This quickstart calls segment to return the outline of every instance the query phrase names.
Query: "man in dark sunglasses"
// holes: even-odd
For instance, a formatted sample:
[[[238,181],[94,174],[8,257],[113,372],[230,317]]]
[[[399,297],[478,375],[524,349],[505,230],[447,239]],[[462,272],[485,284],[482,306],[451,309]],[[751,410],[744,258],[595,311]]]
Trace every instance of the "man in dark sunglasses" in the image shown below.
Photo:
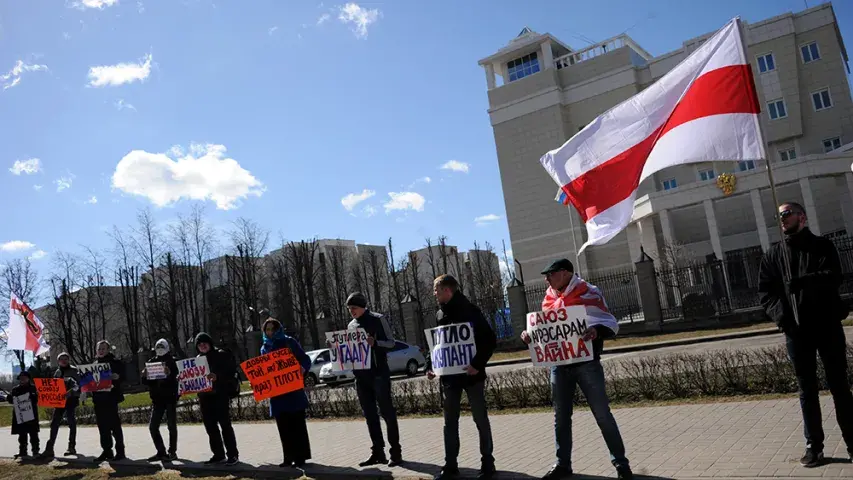
[[[791,202],[780,205],[778,211],[785,242],[777,243],[765,253],[761,261],[759,275],[759,295],[763,308],[785,334],[788,353],[797,377],[807,450],[799,462],[806,467],[815,467],[824,463],[824,440],[817,373],[817,355],[822,359],[827,382],[834,401],[837,420],[851,460],[853,462],[853,399],[847,374],[846,341],[841,321],[848,315],[848,307],[840,298],[839,291],[842,281],[842,272],[837,250],[830,240],[816,235],[808,229],[805,209],[799,204]],[[786,253],[789,259],[790,275],[784,257]],[[797,318],[793,315],[796,308]]]

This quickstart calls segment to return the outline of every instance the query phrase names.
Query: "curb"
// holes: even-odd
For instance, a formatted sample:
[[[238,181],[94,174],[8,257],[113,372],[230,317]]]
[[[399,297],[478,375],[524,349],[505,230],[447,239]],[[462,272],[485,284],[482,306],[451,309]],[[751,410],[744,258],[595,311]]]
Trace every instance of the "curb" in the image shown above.
[[[670,347],[689,345],[724,340],[756,337],[781,333],[776,327],[739,332],[682,339],[660,342],[645,343],[641,344],[610,348],[605,348],[604,353],[613,354],[621,354]],[[531,363],[531,358],[525,357],[523,358],[503,360],[487,363],[487,367],[491,367],[511,365],[527,363]]]

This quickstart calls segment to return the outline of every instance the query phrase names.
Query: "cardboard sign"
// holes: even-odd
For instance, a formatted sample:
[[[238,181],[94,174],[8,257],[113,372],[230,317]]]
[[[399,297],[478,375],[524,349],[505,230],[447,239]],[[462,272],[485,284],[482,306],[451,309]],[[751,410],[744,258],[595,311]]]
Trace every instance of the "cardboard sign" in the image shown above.
[[[34,378],[36,388],[38,392],[38,406],[48,408],[65,408],[66,404],[66,394],[67,392],[64,380],[60,378]]]
[[[289,348],[283,348],[261,356],[250,359],[242,363],[241,367],[249,380],[253,390],[254,398],[258,401],[303,389],[304,385],[304,379],[302,367]]]
[[[80,375],[80,388],[82,392],[111,391],[112,387],[112,373],[110,364],[106,363],[96,363],[94,364],[81,365],[77,367]]]
[[[427,340],[430,352],[432,372],[437,376],[461,374],[465,373],[464,367],[469,366],[472,359],[476,354],[476,346],[472,324],[468,323],[447,325],[425,330]]]
[[[529,349],[533,364],[537,366],[554,366],[574,364],[593,360],[594,356],[592,345],[584,341],[581,337],[588,327],[586,307],[582,306],[570,306],[547,311],[527,313],[527,332],[531,339]]]
[[[149,380],[159,380],[166,379],[167,375],[165,369],[165,363],[161,362],[157,362],[155,363],[146,363],[145,366],[147,378]]]
[[[210,371],[207,357],[203,356],[181,360],[177,362],[178,369],[177,378],[179,386],[179,395],[183,395],[193,393],[207,392],[212,390],[213,384],[207,377]]]
[[[332,367],[332,372],[340,372],[356,370],[369,370],[371,367],[372,350],[367,341],[367,332],[362,328],[343,330],[325,333],[329,344]]]
[[[28,392],[27,394],[16,396],[13,400],[16,423],[19,425],[24,423],[33,421],[35,417],[33,406]]]

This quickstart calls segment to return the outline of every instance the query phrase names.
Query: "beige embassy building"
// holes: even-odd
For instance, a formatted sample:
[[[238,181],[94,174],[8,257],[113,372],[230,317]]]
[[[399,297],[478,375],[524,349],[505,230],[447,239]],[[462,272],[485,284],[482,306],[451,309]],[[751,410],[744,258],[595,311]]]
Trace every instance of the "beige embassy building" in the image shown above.
[[[654,83],[682,60],[714,32],[684,42],[679,50],[654,57],[625,34],[577,51],[548,33],[540,34],[526,28],[509,44],[479,62],[486,72],[490,120],[493,127],[513,253],[529,283],[548,262],[561,256],[575,260],[575,247],[584,243],[587,234],[578,214],[554,201],[558,188],[539,163],[540,156],[562,144],[599,115]],[[743,22],[748,50],[762,108],[761,120],[780,199],[804,204],[813,230],[821,234],[853,232],[853,106],[848,80],[848,56],[830,3],[795,13],[788,13],[754,23]],[[766,248],[780,237],[764,162],[716,162],[673,167],[655,174],[640,186],[631,225],[606,245],[590,247],[578,259],[580,272],[589,278],[614,269],[630,268],[640,256],[640,247],[657,261],[673,245],[695,258],[733,258],[748,249]],[[735,183],[727,195],[717,178],[724,173],[732,174]]]

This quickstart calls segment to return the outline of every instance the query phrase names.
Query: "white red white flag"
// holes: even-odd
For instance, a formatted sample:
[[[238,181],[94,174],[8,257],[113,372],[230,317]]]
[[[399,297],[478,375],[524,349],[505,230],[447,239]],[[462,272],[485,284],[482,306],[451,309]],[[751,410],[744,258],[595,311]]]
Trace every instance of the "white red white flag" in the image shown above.
[[[10,310],[7,349],[33,352],[37,356],[49,351],[49,346],[44,337],[44,326],[32,310],[13,293],[10,302]]]
[[[546,153],[539,161],[561,188],[586,224],[588,239],[580,251],[591,245],[605,244],[630,224],[637,188],[641,182],[656,172],[674,165],[712,161],[760,160],[765,158],[758,116],[760,109],[750,66],[740,32],[740,22],[737,17],[712,36],[683,61],[651,86],[601,115],[559,148]]]

